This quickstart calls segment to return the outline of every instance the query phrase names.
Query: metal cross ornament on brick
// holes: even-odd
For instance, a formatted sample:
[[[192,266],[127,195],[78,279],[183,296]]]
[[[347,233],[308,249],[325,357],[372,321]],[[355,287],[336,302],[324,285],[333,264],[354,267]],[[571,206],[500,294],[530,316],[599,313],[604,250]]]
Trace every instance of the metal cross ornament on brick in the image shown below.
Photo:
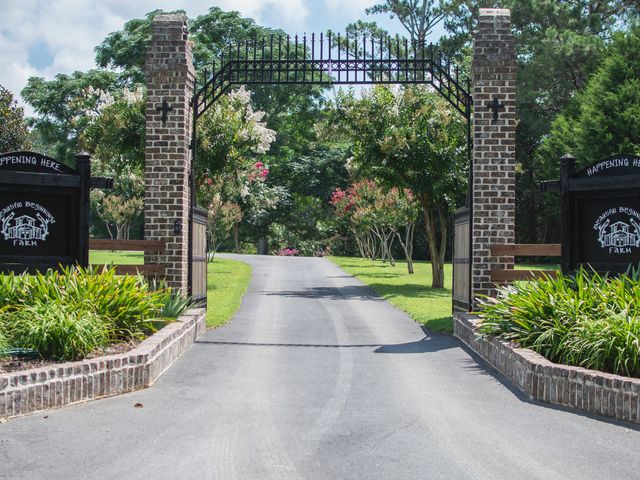
[[[162,104],[162,106],[157,106],[157,111],[161,111],[162,112],[162,116],[161,118],[163,126],[166,122],[168,118],[168,112],[172,111],[173,109],[174,108],[170,107],[166,99],[163,99]]]
[[[496,121],[498,120],[499,114],[500,109],[505,109],[505,105],[499,102],[499,100],[496,96],[492,101],[488,103],[488,108],[493,110],[493,120]]]

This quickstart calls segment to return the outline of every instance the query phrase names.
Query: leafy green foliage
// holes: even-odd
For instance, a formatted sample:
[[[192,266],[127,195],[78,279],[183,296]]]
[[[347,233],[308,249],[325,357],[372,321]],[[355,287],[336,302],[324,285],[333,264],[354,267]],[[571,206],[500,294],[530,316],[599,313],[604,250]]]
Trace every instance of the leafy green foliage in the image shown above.
[[[555,279],[543,279],[502,288],[497,299],[485,298],[481,304],[482,323],[480,329],[485,334],[496,335],[538,352],[553,362],[590,368],[628,376],[640,376],[640,278],[637,273],[609,278],[582,269],[573,276],[560,275]]]
[[[6,152],[22,150],[28,147],[30,142],[29,137],[29,132],[24,117],[23,109],[19,107],[12,94],[6,89],[0,85],[0,152]]]
[[[26,305],[3,318],[4,327],[14,347],[35,349],[42,357],[57,360],[71,360],[84,357],[96,348],[106,346],[109,341],[108,325],[91,307],[89,303],[72,305],[65,304],[36,302],[32,304]]]
[[[516,141],[516,155],[517,165],[516,210],[517,240],[522,243],[551,242],[558,240],[559,226],[555,218],[549,218],[548,212],[557,210],[557,202],[549,202],[539,193],[539,182],[549,178],[548,173],[556,168],[563,151],[556,152],[551,156],[538,154],[541,143],[549,133],[552,122],[557,115],[573,108],[572,104],[575,94],[583,89],[591,76],[606,56],[606,48],[614,32],[627,30],[638,17],[640,5],[636,0],[450,0],[445,7],[447,14],[444,24],[448,34],[438,41],[445,51],[459,62],[471,54],[471,42],[480,8],[510,8],[518,58],[517,99],[518,123]]]
[[[366,14],[372,14],[385,13],[397,18],[410,35],[411,39],[423,43],[432,32],[433,28],[445,18],[447,12],[446,7],[448,3],[442,0],[384,0],[384,1],[371,7],[366,9]]]
[[[145,115],[145,89],[141,85],[132,91],[127,88],[113,92],[111,102],[105,105],[88,120],[86,127],[80,134],[79,141],[81,148],[90,152],[98,159],[109,166],[112,171],[119,173],[125,169],[141,171],[144,165],[144,140],[146,120]]]
[[[134,19],[126,22],[122,30],[109,34],[102,43],[95,48],[97,65],[102,68],[122,69],[126,78],[132,83],[144,83],[144,66],[147,48],[152,36],[152,21],[154,16],[160,13],[165,13],[161,10],[154,10],[146,15],[144,19]],[[183,11],[165,12],[168,13],[183,13]]]
[[[627,32],[620,32],[614,35],[611,45],[607,48],[606,55],[599,67],[573,101],[570,109],[556,118],[552,123],[550,135],[544,140],[540,153],[547,162],[556,164],[559,154],[570,153],[574,154],[582,166],[591,163],[616,153],[640,154],[640,24]]]
[[[2,357],[4,352],[8,350],[10,346],[9,341],[2,325],[0,323],[0,357]]]
[[[78,139],[80,134],[87,125],[90,119],[86,114],[87,109],[92,108],[95,104],[85,95],[89,87],[105,91],[110,91],[118,86],[119,73],[100,70],[91,70],[87,72],[75,72],[70,75],[60,74],[50,81],[39,77],[30,77],[21,94],[25,101],[33,107],[37,115],[31,122],[35,134],[40,144],[46,147],[44,152],[59,160],[72,165],[73,155],[79,151]]]

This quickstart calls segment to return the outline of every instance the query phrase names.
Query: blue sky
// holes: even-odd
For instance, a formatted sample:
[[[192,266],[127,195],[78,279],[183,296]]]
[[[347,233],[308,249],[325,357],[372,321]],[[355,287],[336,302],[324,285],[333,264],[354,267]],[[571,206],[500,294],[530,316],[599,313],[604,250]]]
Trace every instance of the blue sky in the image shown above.
[[[374,0],[147,0],[0,0],[0,10],[3,19],[0,29],[0,56],[3,60],[3,67],[0,71],[0,83],[18,96],[30,76],[52,78],[57,74],[89,69],[94,67],[94,48],[111,32],[121,29],[124,23],[133,18],[141,18],[149,11],[159,8],[167,10],[184,9],[191,18],[204,13],[213,5],[228,10],[236,10],[266,26],[283,29],[292,34],[298,34],[330,30],[343,31],[346,25],[358,19],[374,20],[393,33],[403,33],[402,27],[398,21],[382,15],[366,16],[364,10],[378,1]]]

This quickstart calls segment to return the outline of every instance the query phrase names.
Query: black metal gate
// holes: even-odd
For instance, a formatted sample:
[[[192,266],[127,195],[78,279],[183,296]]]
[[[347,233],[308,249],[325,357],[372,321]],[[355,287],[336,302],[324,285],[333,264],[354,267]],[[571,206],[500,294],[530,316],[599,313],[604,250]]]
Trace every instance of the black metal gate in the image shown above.
[[[470,256],[471,252],[470,247],[471,238],[470,217],[470,208],[462,208],[455,211],[454,222],[454,241],[453,264],[453,312],[466,312],[470,310],[471,302],[471,260]]]

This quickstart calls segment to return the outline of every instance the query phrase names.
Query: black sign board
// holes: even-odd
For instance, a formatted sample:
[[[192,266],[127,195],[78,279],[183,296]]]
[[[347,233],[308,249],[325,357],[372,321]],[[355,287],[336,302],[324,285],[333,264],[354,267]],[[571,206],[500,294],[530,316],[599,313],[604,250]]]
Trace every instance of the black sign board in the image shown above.
[[[616,155],[595,163],[579,171],[575,170],[575,158],[567,155],[561,159],[561,176],[560,181],[543,182],[542,191],[555,191],[561,193],[562,231],[562,268],[565,273],[573,271],[582,265],[589,265],[598,272],[621,273],[627,271],[630,266],[637,267],[640,263],[640,157],[632,155]]]
[[[89,213],[89,191],[92,186],[111,188],[111,180],[90,178],[90,157],[85,154],[76,155],[76,170],[46,156],[31,152],[13,152],[0,155],[0,272],[42,271],[62,265],[88,265]]]

